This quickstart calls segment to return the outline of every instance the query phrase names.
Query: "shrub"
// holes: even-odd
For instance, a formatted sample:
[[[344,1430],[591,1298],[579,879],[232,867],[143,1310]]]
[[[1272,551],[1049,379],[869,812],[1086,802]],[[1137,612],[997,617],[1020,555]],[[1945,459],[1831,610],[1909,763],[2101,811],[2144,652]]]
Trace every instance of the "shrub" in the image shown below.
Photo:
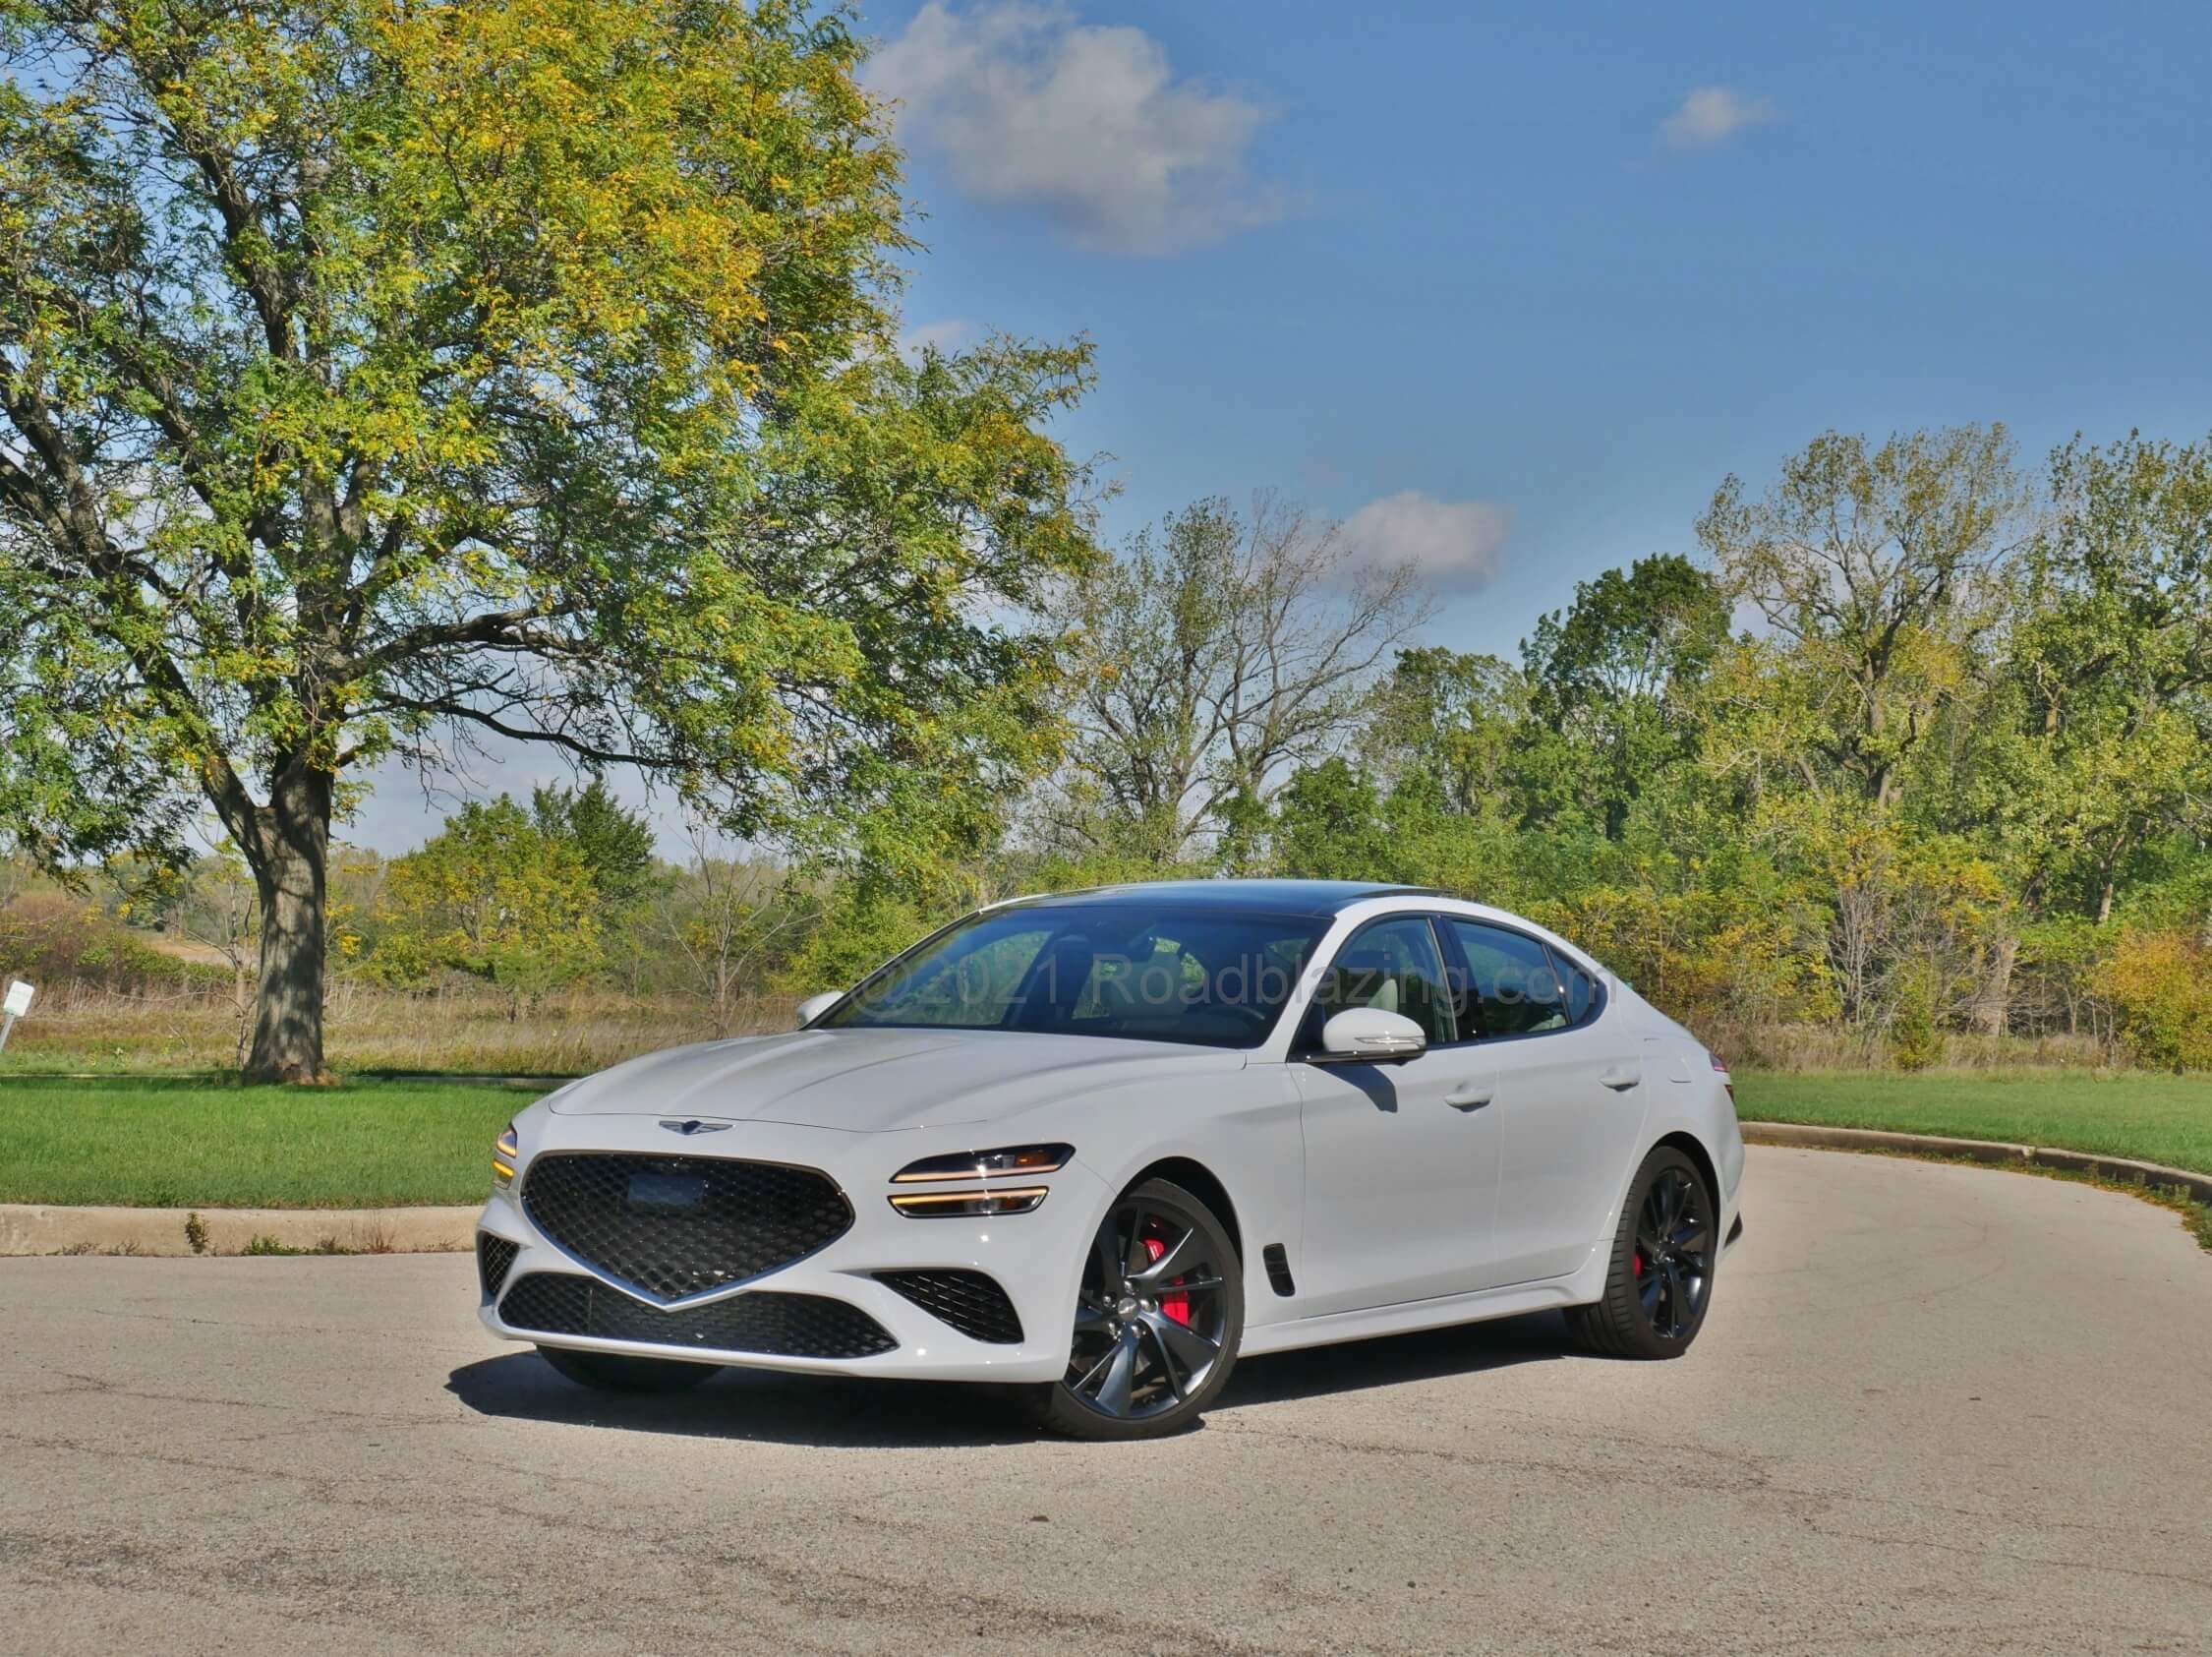
[[[2122,933],[2111,956],[2095,974],[2097,986],[2113,1005],[2118,1031],[2139,1063],[2178,1070],[2212,1068],[2212,951],[2201,938],[2176,930],[2131,930]]]

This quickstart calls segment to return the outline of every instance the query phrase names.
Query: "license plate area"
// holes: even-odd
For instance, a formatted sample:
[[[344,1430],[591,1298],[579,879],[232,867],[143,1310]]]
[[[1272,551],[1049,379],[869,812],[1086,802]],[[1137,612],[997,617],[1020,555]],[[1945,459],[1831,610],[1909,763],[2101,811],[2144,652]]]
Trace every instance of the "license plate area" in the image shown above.
[[[626,1192],[626,1207],[633,1214],[662,1216],[696,1214],[704,1208],[708,1181],[700,1173],[640,1171],[629,1174]]]

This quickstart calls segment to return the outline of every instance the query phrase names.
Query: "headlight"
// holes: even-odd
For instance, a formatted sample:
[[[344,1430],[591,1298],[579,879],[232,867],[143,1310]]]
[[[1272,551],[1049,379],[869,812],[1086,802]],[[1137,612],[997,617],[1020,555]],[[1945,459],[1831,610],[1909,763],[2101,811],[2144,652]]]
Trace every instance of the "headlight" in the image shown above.
[[[1073,1158],[1075,1152],[1069,1145],[1053,1144],[962,1153],[931,1157],[910,1163],[894,1175],[894,1183],[932,1182],[987,1178],[1013,1174],[1034,1175],[1057,1171]]]
[[[963,1182],[1051,1173],[1065,1166],[1075,1155],[1072,1146],[1048,1144],[951,1154],[910,1162],[894,1176],[893,1184]],[[888,1199],[895,1210],[909,1217],[978,1217],[1027,1213],[1039,1208],[1048,1195],[1048,1187],[1026,1186],[894,1194]]]
[[[495,1190],[512,1184],[519,1148],[519,1136],[515,1124],[511,1121],[496,1139],[492,1162]]]

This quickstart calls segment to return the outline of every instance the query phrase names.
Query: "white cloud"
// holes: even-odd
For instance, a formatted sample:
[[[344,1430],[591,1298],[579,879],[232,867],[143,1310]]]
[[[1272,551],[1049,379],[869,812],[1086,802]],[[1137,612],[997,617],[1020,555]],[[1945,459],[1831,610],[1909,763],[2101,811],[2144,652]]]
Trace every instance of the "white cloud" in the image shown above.
[[[1245,152],[1267,113],[1242,96],[1176,76],[1160,43],[1137,28],[1082,25],[1064,6],[998,0],[955,10],[941,0],[930,0],[898,37],[879,50],[868,73],[875,89],[902,101],[902,136],[942,157],[960,188],[982,201],[1039,207],[1079,246],[1116,254],[1161,254],[1216,240],[1277,215],[1281,200],[1249,178]]]
[[[946,319],[907,327],[900,333],[898,341],[900,352],[910,357],[918,357],[924,349],[932,347],[945,354],[954,354],[974,335],[973,325],[965,320]]]
[[[1512,518],[1511,506],[1483,501],[1445,502],[1410,489],[1376,500],[1360,508],[1343,524],[1343,535],[1357,556],[1390,563],[1411,562],[1435,588],[1469,592],[1486,585],[1498,572]]]
[[[1744,128],[1773,122],[1779,113],[1771,98],[1749,96],[1726,87],[1702,87],[1690,90],[1679,107],[1660,124],[1660,134],[1665,143],[1678,150],[1705,148],[1720,143]]]

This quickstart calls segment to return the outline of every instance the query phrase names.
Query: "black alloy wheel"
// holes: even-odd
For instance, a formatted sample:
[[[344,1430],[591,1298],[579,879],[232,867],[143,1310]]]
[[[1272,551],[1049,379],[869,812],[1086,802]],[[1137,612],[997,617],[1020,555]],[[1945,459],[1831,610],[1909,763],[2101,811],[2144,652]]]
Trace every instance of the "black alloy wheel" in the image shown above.
[[[1585,1346],[1611,1356],[1657,1359],[1680,1356],[1695,1339],[1709,1308],[1719,1240],[1715,1199],[1698,1165],[1674,1146],[1659,1146],[1649,1154],[1631,1184],[1612,1248],[1604,1296],[1595,1304],[1570,1309],[1569,1323]]]
[[[1225,1385],[1236,1360],[1244,1314],[1241,1263],[1223,1225],[1198,1198],[1169,1181],[1154,1179],[1126,1192],[1103,1218],[1086,1258],[1074,1322],[1069,1366],[1062,1380],[1035,1389],[1032,1397],[1043,1425],[1071,1436],[1093,1439],[1133,1439],[1158,1436],[1190,1426]]]

